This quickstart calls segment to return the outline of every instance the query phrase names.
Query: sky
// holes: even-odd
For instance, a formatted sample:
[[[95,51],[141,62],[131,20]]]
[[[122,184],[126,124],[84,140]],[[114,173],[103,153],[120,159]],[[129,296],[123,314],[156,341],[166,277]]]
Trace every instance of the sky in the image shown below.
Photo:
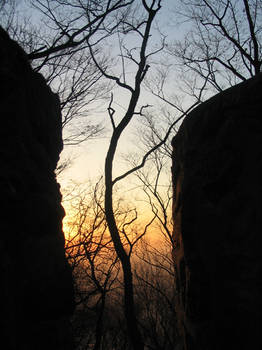
[[[82,182],[93,177],[98,177],[103,173],[104,167],[104,162],[112,128],[109,121],[109,117],[107,112],[108,102],[106,102],[99,114],[91,116],[95,118],[97,117],[104,121],[107,131],[103,137],[94,140],[90,140],[78,146],[70,147],[66,147],[61,157],[72,157],[73,163],[70,169],[66,170],[59,179],[63,184],[70,180]],[[136,150],[137,142],[138,142],[134,135],[139,127],[139,118],[134,118],[134,119],[123,134],[120,141],[118,150],[117,159],[115,166],[116,174],[126,169],[124,162],[121,159],[120,155],[126,151]],[[174,2],[171,0],[163,0],[163,5],[156,19],[157,24],[170,40],[174,35],[179,36],[183,34],[174,23],[174,15],[171,10]],[[121,117],[126,109],[128,101],[129,94],[125,93],[120,89],[116,89],[114,92],[114,101],[113,106],[116,111],[115,115]],[[150,93],[143,90],[141,94],[140,104],[150,104],[155,106],[151,110],[155,113],[160,113],[161,102],[152,96]],[[152,44],[156,45],[158,40],[158,36],[153,37]],[[138,45],[135,40],[134,45]],[[160,59],[159,55],[156,59]]]
[[[66,147],[62,157],[66,157],[70,156],[74,159],[72,165],[66,170],[62,174],[58,179],[61,184],[62,192],[65,188],[64,194],[72,182],[81,184],[90,182],[93,183],[104,173],[104,166],[106,154],[110,139],[112,129],[107,111],[108,101],[106,101],[101,111],[93,116],[101,118],[105,123],[107,131],[104,136],[94,140],[90,140],[78,146]],[[141,117],[135,116],[121,137],[115,158],[113,172],[114,176],[119,176],[131,167],[129,166],[122,156],[135,152],[139,154],[139,160],[144,155],[143,146],[137,134],[141,129]],[[152,210],[142,186],[136,177],[132,175],[119,183],[120,192],[122,197],[130,207],[136,207],[138,212],[138,222],[142,225],[149,222],[153,216]],[[173,22],[173,14],[170,10],[173,0],[164,0],[162,8],[156,23],[170,40],[174,37],[174,32],[178,35],[182,36],[183,34]],[[115,115],[116,121],[120,120],[126,110],[130,94],[125,92],[119,88],[113,90],[114,96],[114,102],[112,106],[116,111]],[[138,111],[141,105],[151,104],[153,106],[147,110],[152,112],[159,120],[162,118],[162,103],[143,87],[141,94]],[[166,171],[161,175],[159,189],[160,193],[166,201],[167,195],[167,190],[171,180],[171,159],[169,159],[166,166]],[[163,237],[160,233],[157,221],[151,227],[149,233],[150,239],[159,241],[159,237]],[[160,55],[155,57],[152,66],[152,71],[156,67],[157,61],[161,59]],[[158,44],[158,35],[152,37],[152,45]],[[178,118],[179,114],[171,110],[171,114],[174,118]],[[152,184],[155,180],[153,168],[151,169]],[[70,213],[68,203],[64,203],[66,211]],[[171,80],[169,81],[170,89],[174,88]],[[64,218],[65,225],[70,218]],[[119,198],[119,194],[115,194],[114,198]],[[171,218],[171,206],[168,213]],[[133,45],[138,45],[135,41]]]
[[[112,129],[107,111],[108,101],[98,110],[91,110],[91,118],[97,119],[103,121],[105,125],[106,132],[103,136],[93,140],[89,140],[79,145],[70,147],[66,145],[60,159],[69,157],[73,160],[71,166],[59,175],[58,180],[61,185],[62,192],[65,193],[72,182],[77,183],[87,183],[91,181],[95,182],[104,172],[104,163]],[[134,152],[139,153],[139,160],[143,155],[143,146],[136,133],[141,130],[141,117],[136,115],[130,124],[123,134],[119,143],[114,164],[114,176],[118,176],[128,169],[128,165],[123,159],[123,154],[127,157],[127,153]],[[167,35],[168,40],[183,35],[183,31],[180,30],[174,20],[174,12],[172,11],[174,0],[163,0],[161,9],[157,16],[155,23],[163,34]],[[133,189],[138,189],[137,181],[134,177],[130,177],[121,184],[124,189],[123,196],[128,200],[136,201],[136,206],[142,208],[143,215],[145,216],[145,209],[146,205],[143,198]],[[119,88],[114,88],[114,101],[112,106],[115,110],[115,122],[119,121],[124,114],[129,100],[129,93],[124,92]],[[161,102],[150,93],[143,88],[137,110],[143,105],[153,105],[148,110],[160,120],[162,115]],[[150,41],[150,45],[154,47],[159,44],[159,36],[157,30],[154,28]],[[156,56],[152,56],[151,65],[149,72],[154,70],[161,59],[160,55]],[[108,42],[107,46],[113,54],[117,51],[118,47],[117,43]],[[128,65],[126,69],[127,78],[132,77],[133,71],[133,65]],[[132,41],[125,44],[135,47],[140,45],[137,39],[132,38]],[[170,173],[163,179],[163,182],[170,182]],[[37,23],[38,17],[34,14],[32,21]],[[121,67],[115,67],[117,72],[121,72]],[[174,119],[179,115],[174,114]],[[170,89],[172,89],[172,83],[170,83]]]
[[[108,102],[105,102],[99,112],[92,110],[90,114],[90,119],[97,119],[103,121],[107,132],[100,138],[88,141],[76,146],[71,147],[65,146],[61,159],[69,157],[72,159],[72,166],[59,177],[62,187],[66,186],[66,183],[72,181],[83,182],[91,178],[98,177],[103,173],[106,152],[110,138],[112,128],[109,122],[109,117],[107,112]],[[169,39],[183,35],[183,31],[181,31],[174,19],[174,0],[162,0],[162,7],[157,15],[155,23],[166,36]],[[117,154],[117,160],[115,164],[116,175],[117,174],[127,168],[121,158],[122,153],[137,150],[138,140],[135,135],[140,126],[139,118],[135,118],[122,135]],[[115,115],[118,120],[122,117],[128,102],[128,95],[119,89],[114,89],[114,99],[113,106],[116,111]],[[161,114],[161,106],[160,101],[152,97],[152,95],[143,89],[138,107],[138,110],[141,105],[149,104],[155,106],[150,110],[156,115]],[[15,1],[19,6],[19,15],[27,14],[27,9],[24,5],[24,0]],[[155,30],[152,33],[151,42],[152,46],[157,45],[159,37]],[[34,11],[30,19],[31,23],[37,23],[39,19],[37,12]],[[107,45],[110,49],[114,54],[114,45],[118,49],[116,44],[111,42]],[[156,61],[161,58],[156,56],[153,60],[151,71],[154,69]],[[139,46],[137,39],[132,39],[131,46]],[[126,70],[127,76],[130,68],[128,66]]]

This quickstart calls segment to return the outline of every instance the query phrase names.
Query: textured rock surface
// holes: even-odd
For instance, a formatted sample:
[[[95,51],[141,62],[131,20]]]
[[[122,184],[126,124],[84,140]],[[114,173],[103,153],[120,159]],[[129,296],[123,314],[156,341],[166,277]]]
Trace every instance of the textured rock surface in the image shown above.
[[[1,117],[0,140],[0,190],[2,205],[0,213],[1,226],[0,249],[0,260],[2,284],[0,293],[1,313],[1,342],[6,350],[34,350],[71,349],[71,339],[69,333],[69,316],[73,309],[73,295],[71,274],[64,255],[64,238],[62,230],[62,220],[64,213],[61,203],[61,196],[54,172],[62,148],[61,125],[61,117],[58,97],[48,88],[43,77],[39,74],[33,72],[22,49],[14,42],[10,40],[6,33],[0,27],[0,107]]]
[[[186,118],[173,142],[174,151],[173,158],[174,203],[173,210],[175,225],[174,234],[176,245],[174,256],[177,278],[177,297],[176,304],[178,333],[180,337],[178,348],[186,350],[262,349],[261,329],[262,325],[262,74],[211,98],[197,108]]]

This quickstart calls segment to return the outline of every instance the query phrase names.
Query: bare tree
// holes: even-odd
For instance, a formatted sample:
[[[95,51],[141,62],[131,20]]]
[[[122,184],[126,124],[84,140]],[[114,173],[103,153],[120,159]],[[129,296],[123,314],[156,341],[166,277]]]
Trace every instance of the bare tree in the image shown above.
[[[121,57],[131,61],[136,66],[136,70],[134,78],[134,85],[128,84],[123,73],[123,79],[118,76],[110,73],[100,65],[92,49],[92,45],[89,46],[91,54],[102,74],[107,78],[113,81],[120,87],[129,92],[130,96],[127,110],[117,125],[115,120],[114,111],[110,103],[108,110],[113,130],[105,162],[105,212],[109,230],[114,244],[115,250],[122,266],[124,279],[124,302],[128,333],[133,349],[140,350],[145,348],[141,336],[136,318],[134,300],[133,281],[130,254],[124,248],[121,238],[121,234],[116,219],[113,202],[113,186],[123,177],[113,178],[113,165],[118,142],[122,134],[129,124],[135,114],[141,114],[142,108],[139,113],[136,110],[141,90],[141,85],[149,68],[148,59],[154,52],[147,52],[147,48],[150,36],[153,21],[160,8],[161,1],[151,0],[149,6],[145,0],[142,0],[142,8],[145,14],[145,18],[141,22],[137,22],[134,17],[132,22],[126,20],[122,21],[123,29],[123,33],[127,33],[131,31],[135,32],[138,36],[140,40],[138,55],[136,57],[133,50],[125,50],[127,55]]]
[[[93,62],[89,53],[87,41],[92,38],[95,45],[94,51],[102,57],[103,67],[109,67],[112,63],[108,54],[99,47],[99,42],[104,38],[109,36],[117,30],[121,17],[126,15],[125,11],[133,1],[117,0],[90,1],[85,4],[81,0],[67,1],[35,0],[37,1],[25,0],[18,1],[12,0],[7,0],[0,6],[1,16],[0,23],[8,32],[11,37],[18,42],[26,51],[35,71],[41,72],[45,77],[48,83],[56,93],[60,95],[64,132],[64,143],[70,145],[78,144],[88,139],[100,136],[104,129],[103,125],[92,117],[94,110],[99,108],[99,104],[104,103],[111,88],[110,84],[104,80],[102,75]]]
[[[94,186],[90,183],[83,185],[77,184],[68,189],[68,195],[64,195],[64,205],[69,213],[65,221],[66,243],[66,252],[69,262],[72,267],[75,280],[76,301],[77,307],[73,321],[77,342],[83,346],[91,343],[94,350],[103,348],[105,342],[108,350],[114,343],[121,344],[127,340],[124,332],[118,332],[118,322],[123,324],[122,313],[119,303],[124,297],[124,291],[123,275],[120,270],[119,261],[109,232],[104,209],[104,186],[101,178]],[[123,246],[130,256],[141,237],[145,234],[146,228],[140,229],[136,223],[137,217],[136,209],[120,196],[115,195],[114,213],[120,234],[121,233]],[[109,315],[112,310],[113,315]]]
[[[140,55],[140,59],[135,79],[135,86],[134,88],[118,80],[116,80],[119,85],[130,91],[131,95],[130,101],[127,112],[117,127],[112,122],[113,128],[113,132],[106,158],[105,167],[105,181],[106,185],[105,200],[105,211],[110,233],[114,243],[115,249],[122,265],[124,276],[125,304],[125,312],[130,339],[134,350],[140,350],[144,349],[143,341],[138,326],[138,324],[135,313],[134,301],[133,282],[130,257],[126,252],[122,244],[119,231],[117,225],[113,208],[113,187],[115,183],[112,176],[112,171],[115,153],[118,141],[121,135],[133,117],[140,93],[141,82],[142,82],[148,69],[147,60],[146,49],[149,38],[151,26],[154,18],[157,12],[160,8],[160,0],[158,3],[156,9],[154,8],[156,1],[153,0],[150,7],[143,0],[143,5],[148,14],[145,29],[143,34],[139,31],[141,35],[142,39]]]
[[[262,58],[261,48],[262,44],[262,10],[261,1],[257,0],[224,0],[220,1],[210,0],[192,0],[188,1],[180,0],[178,10],[183,20],[192,25],[190,29],[183,40],[175,40],[168,48],[168,52],[177,59],[178,59],[184,72],[187,71],[186,80],[192,73],[202,80],[208,79],[208,84],[217,91],[221,91],[228,87],[255,75],[259,74],[261,70]]]
[[[157,249],[151,246],[149,242],[145,240],[140,242],[141,246],[139,250],[139,257],[135,263],[135,295],[138,306],[139,314],[139,320],[145,342],[148,349],[156,350],[158,349],[169,350],[174,349],[176,344],[175,322],[175,307],[174,303],[175,297],[175,284],[174,267],[172,259],[171,249],[170,245],[160,245],[159,241]]]
[[[97,350],[101,348],[101,343],[104,330],[104,317],[106,310],[108,296],[118,284],[119,267],[118,260],[112,245],[112,241],[107,229],[107,225],[103,207],[103,186],[100,179],[93,187],[91,184],[83,187],[78,185],[71,189],[68,196],[65,200],[70,202],[70,214],[68,218],[67,228],[66,243],[65,247],[68,260],[72,268],[75,284],[76,302],[77,306],[73,321],[75,333],[75,337],[79,345],[86,346],[93,344],[93,349]]]

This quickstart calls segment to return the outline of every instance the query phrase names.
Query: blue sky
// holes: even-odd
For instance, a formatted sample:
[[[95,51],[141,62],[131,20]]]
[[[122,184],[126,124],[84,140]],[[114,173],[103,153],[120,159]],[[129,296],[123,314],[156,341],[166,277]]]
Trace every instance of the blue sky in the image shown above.
[[[96,177],[103,173],[105,156],[110,136],[111,128],[107,111],[108,103],[105,103],[104,107],[97,117],[105,121],[105,124],[108,131],[104,137],[96,140],[92,140],[73,148],[67,148],[63,155],[71,154],[75,159],[72,167],[61,176],[61,181],[68,181],[68,179],[73,179],[81,182],[88,178]],[[155,23],[167,37],[168,40],[172,40],[175,37],[181,36],[183,32],[177,25],[174,20],[174,0],[163,0],[163,4]],[[119,146],[117,160],[115,164],[116,175],[125,169],[125,164],[121,159],[120,154],[126,151],[136,150],[137,143],[134,134],[139,126],[139,120],[136,116],[122,136]],[[116,111],[115,115],[116,119],[121,118],[125,110],[128,100],[129,94],[117,87],[114,91],[114,101],[113,106]],[[156,114],[160,112],[161,103],[149,93],[143,90],[141,96],[139,105],[149,104],[153,105],[152,111]],[[156,45],[160,39],[157,32],[153,31],[152,40],[152,45]],[[160,59],[160,55],[153,57],[155,63]],[[139,45],[134,38],[133,46]],[[128,67],[126,70],[131,72],[132,68]],[[154,65],[152,65],[151,72],[154,68]]]

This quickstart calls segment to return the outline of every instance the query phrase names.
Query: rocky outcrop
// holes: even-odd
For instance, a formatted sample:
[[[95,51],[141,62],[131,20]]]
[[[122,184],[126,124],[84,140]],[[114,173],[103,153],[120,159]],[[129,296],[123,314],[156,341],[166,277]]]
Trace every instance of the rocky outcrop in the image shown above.
[[[176,284],[177,294],[176,301],[178,344],[178,349],[190,350],[255,349],[262,349],[261,327],[262,323],[262,166],[262,75],[259,75],[215,96],[195,109],[185,119],[173,141],[173,168],[174,202],[173,207],[175,248],[174,257],[176,272]]]
[[[63,145],[60,106],[58,97],[52,93],[41,75],[33,71],[23,50],[0,28],[0,107],[1,117],[0,140],[0,192],[2,204],[0,212],[1,229],[0,244],[0,260],[2,284],[0,291],[1,315],[1,342],[6,350],[55,350],[73,349],[69,329],[69,317],[73,309],[73,293],[71,273],[64,254],[64,238],[62,230],[62,220],[64,213],[61,203],[61,195],[54,171]]]

